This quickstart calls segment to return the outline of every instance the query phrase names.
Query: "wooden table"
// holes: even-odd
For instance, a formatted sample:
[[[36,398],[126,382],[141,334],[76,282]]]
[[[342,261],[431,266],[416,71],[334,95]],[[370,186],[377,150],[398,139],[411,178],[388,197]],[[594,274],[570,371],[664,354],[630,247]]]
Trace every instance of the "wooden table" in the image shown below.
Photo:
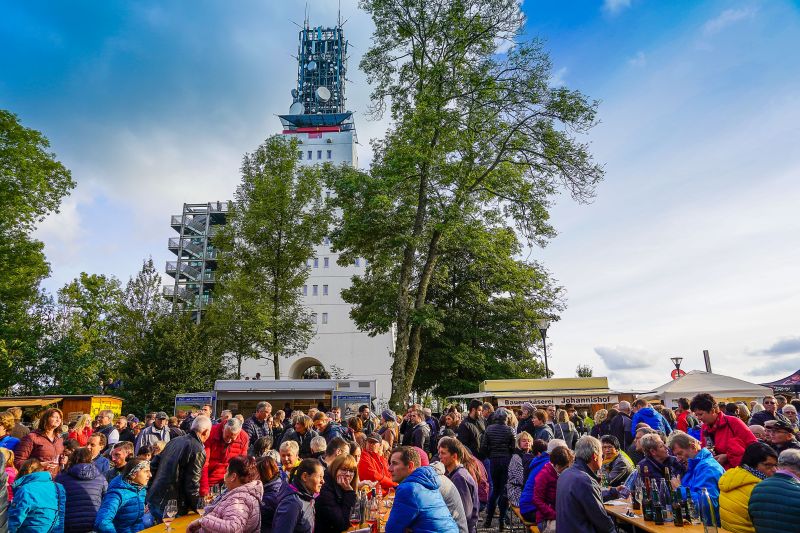
[[[631,517],[625,514],[629,507],[630,500],[626,500],[626,505],[612,505],[606,504],[605,508],[609,515],[616,521],[624,522],[633,525],[636,531],[641,531],[651,533],[664,533],[668,532],[673,533],[680,531],[688,533],[703,533],[704,530],[702,525],[692,525],[676,528],[671,521],[662,525],[655,525],[654,522],[648,522],[644,521],[641,510],[637,511],[633,511],[637,516]],[[730,533],[728,530],[718,527],[719,533]]]
[[[171,525],[173,531],[180,532],[184,532],[189,524],[200,517],[197,513],[192,513],[187,515],[175,518]],[[155,533],[155,532],[162,533],[166,531],[167,527],[165,524],[159,524],[146,529],[142,533],[146,532]]]

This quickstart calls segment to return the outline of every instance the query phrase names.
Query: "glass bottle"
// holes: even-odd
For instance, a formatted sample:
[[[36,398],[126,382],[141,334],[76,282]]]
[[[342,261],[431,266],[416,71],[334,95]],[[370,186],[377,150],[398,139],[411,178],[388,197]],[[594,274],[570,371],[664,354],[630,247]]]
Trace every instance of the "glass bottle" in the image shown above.
[[[659,483],[659,499],[662,503],[664,522],[672,522],[672,503],[671,493],[668,486],[666,479],[661,479]]]
[[[651,498],[652,494],[651,485],[648,467],[644,466],[643,479],[644,486],[642,507],[643,511],[643,517],[645,521],[654,521],[653,508],[653,502]]]
[[[658,490],[654,487],[652,492],[653,504],[653,520],[656,525],[664,525],[664,519],[663,508],[658,494]]]
[[[672,504],[673,518],[674,526],[679,527],[684,527],[683,512],[680,495],[678,489],[674,489],[676,490],[672,494]]]

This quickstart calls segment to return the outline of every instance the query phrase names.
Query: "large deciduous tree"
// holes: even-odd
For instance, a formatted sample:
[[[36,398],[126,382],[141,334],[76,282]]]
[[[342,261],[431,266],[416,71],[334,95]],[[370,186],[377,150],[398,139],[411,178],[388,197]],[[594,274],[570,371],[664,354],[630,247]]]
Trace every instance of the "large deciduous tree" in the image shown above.
[[[242,181],[236,192],[228,223],[215,240],[220,250],[219,283],[209,316],[223,321],[222,326],[238,364],[239,374],[242,359],[248,357],[263,357],[272,361],[275,379],[281,379],[280,359],[305,351],[313,334],[310,315],[302,303],[301,289],[308,276],[308,263],[314,256],[314,247],[321,243],[329,228],[330,212],[322,196],[322,171],[317,168],[299,167],[297,158],[298,142],[273,135],[253,152],[245,155],[242,164]]]
[[[549,199],[563,186],[578,202],[590,200],[603,173],[579,137],[595,123],[596,104],[574,89],[550,86],[551,64],[540,42],[521,40],[524,19],[515,0],[363,0],[360,5],[371,14],[376,26],[372,45],[360,63],[373,87],[373,113],[379,115],[389,108],[394,124],[382,141],[374,143],[375,157],[370,173],[340,173],[331,182],[342,219],[332,238],[343,262],[358,256],[368,259],[366,274],[347,296],[354,307],[353,316],[360,328],[376,333],[397,325],[392,370],[392,405],[398,407],[406,402],[416,376],[425,332],[436,325],[428,290],[441,265],[443,250],[456,242],[465,224],[476,223],[495,228],[512,225],[525,243],[542,245],[555,234],[548,222]],[[393,284],[394,295],[364,288]],[[391,312],[384,316],[368,311],[388,305]],[[498,54],[498,45],[510,43],[510,50]]]

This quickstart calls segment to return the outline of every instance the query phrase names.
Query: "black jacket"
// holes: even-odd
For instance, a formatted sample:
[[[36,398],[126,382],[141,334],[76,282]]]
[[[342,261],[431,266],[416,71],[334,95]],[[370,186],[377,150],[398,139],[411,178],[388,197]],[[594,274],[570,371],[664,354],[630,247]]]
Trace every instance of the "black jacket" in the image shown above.
[[[468,416],[463,419],[458,427],[457,432],[457,438],[475,457],[479,457],[481,443],[483,435],[485,431],[485,427],[482,419],[474,420]]]
[[[177,499],[179,515],[185,515],[190,510],[195,510],[196,503],[199,496],[200,480],[202,469],[206,459],[205,449],[195,432],[191,432],[186,435],[169,441],[163,451],[151,461],[152,484],[148,492],[147,501],[153,504],[159,509],[163,509],[169,499]]]
[[[421,422],[418,425],[414,426],[412,433],[411,444],[427,452],[430,451],[431,432],[430,428],[426,422]]]
[[[119,442],[126,441],[134,443],[136,439],[136,437],[133,432],[130,428],[126,427],[126,428],[120,431],[118,429],[119,435]]]
[[[484,434],[480,449],[482,456],[491,459],[511,457],[515,449],[515,434],[513,429],[509,426],[503,423],[495,423],[488,426]]]
[[[4,454],[0,454],[0,533],[8,533],[8,477],[6,471],[6,463]]]
[[[531,435],[533,435],[535,431],[534,425],[532,421],[532,417],[528,417],[519,421],[517,428],[517,435],[523,432],[527,432]]]
[[[324,475],[324,484],[314,504],[315,512],[315,533],[340,533],[347,530],[351,526],[349,518],[356,501],[356,491],[344,491],[336,482],[326,468]]]
[[[620,443],[621,449],[626,450],[633,442],[633,434],[631,428],[631,417],[624,413],[620,413],[614,417],[610,423],[610,434],[616,437]]]
[[[318,433],[312,429],[307,430],[305,434],[301,436],[293,428],[287,430],[284,434],[281,443],[292,440],[298,443],[299,447],[299,457],[302,459],[312,457],[310,443],[312,439],[318,436]]]

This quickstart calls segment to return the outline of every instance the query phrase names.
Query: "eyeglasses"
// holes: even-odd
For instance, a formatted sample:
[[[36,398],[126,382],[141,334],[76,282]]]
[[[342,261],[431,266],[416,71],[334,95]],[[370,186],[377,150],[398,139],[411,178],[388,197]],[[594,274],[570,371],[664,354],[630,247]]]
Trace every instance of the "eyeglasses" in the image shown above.
[[[356,471],[351,469],[342,469],[339,471],[345,474],[354,475],[355,475]]]
[[[773,462],[763,462],[759,463],[759,466],[763,466],[764,468],[772,470],[773,469],[777,469],[777,463]]]
[[[773,401],[764,401],[763,403],[766,405],[770,404],[774,404],[777,402]]]

